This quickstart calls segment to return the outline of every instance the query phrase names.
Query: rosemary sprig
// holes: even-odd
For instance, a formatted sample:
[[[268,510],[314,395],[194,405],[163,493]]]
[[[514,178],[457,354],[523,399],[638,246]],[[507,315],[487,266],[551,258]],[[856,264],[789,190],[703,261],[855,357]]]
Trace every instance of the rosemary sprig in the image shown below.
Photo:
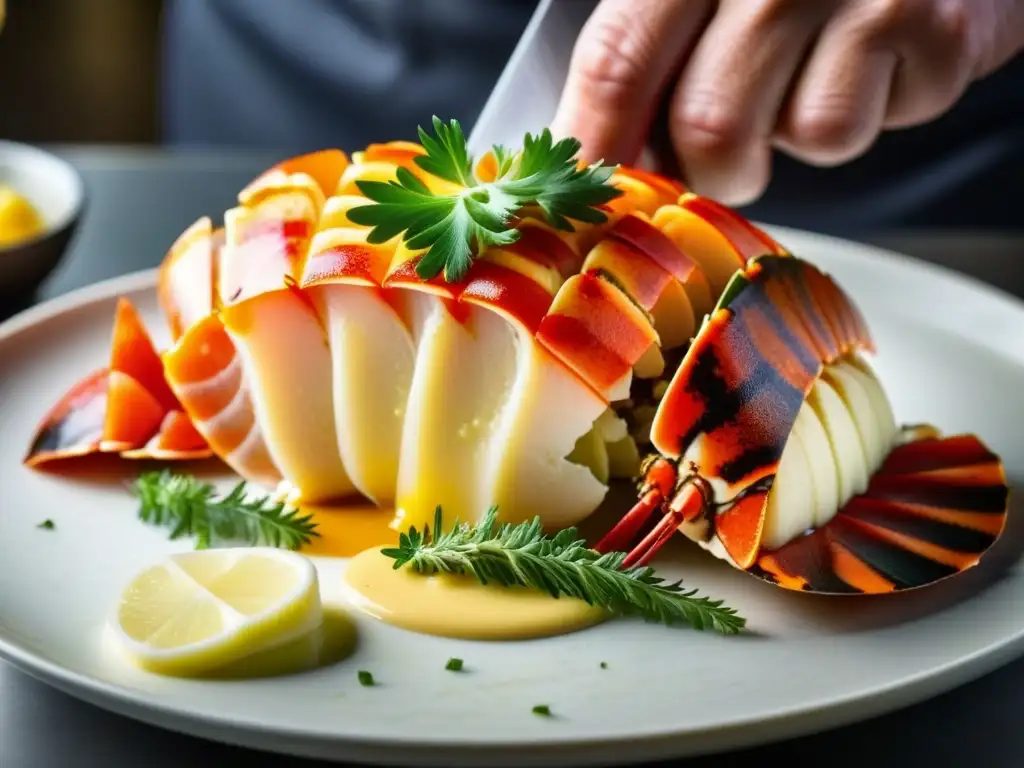
[[[477,178],[461,126],[455,119],[446,124],[435,116],[432,121],[436,137],[419,128],[419,137],[426,154],[417,157],[414,162],[426,172],[462,188],[446,196],[433,193],[408,169],[398,168],[395,181],[356,181],[358,188],[373,204],[352,208],[347,215],[353,223],[372,227],[367,239],[371,243],[383,243],[404,232],[404,240],[411,250],[429,249],[417,264],[417,273],[426,280],[442,272],[446,281],[457,282],[464,277],[474,259],[488,247],[512,244],[521,236],[516,225],[517,218],[538,218],[559,229],[573,232],[572,220],[600,224],[608,218],[597,207],[619,196],[622,192],[607,182],[616,168],[596,163],[581,169],[576,158],[582,144],[571,137],[555,142],[548,128],[535,137],[526,133],[522,150],[516,153],[497,145],[493,149],[497,172],[493,182]]]
[[[747,623],[736,611],[706,597],[696,597],[696,590],[684,591],[680,582],[667,583],[648,566],[623,568],[624,553],[617,552],[601,554],[587,547],[574,528],[564,529],[552,536],[544,535],[539,517],[522,523],[496,525],[498,507],[491,507],[477,526],[457,523],[446,532],[443,528],[442,508],[437,506],[433,531],[427,525],[422,533],[414,527],[401,534],[398,547],[384,549],[383,554],[395,560],[394,569],[408,566],[423,574],[440,573],[470,574],[483,583],[530,587],[549,593],[553,597],[573,597],[619,614],[639,616],[647,620],[668,625],[688,624],[696,629],[711,628],[724,634],[737,634]]]
[[[169,538],[173,540],[192,535],[196,536],[196,549],[208,549],[214,542],[235,540],[250,544],[296,549],[318,535],[311,517],[266,496],[246,498],[246,483],[240,482],[226,495],[216,499],[214,487],[191,476],[173,474],[167,470],[141,474],[132,487],[132,492],[139,500],[139,518],[146,523],[171,528]]]

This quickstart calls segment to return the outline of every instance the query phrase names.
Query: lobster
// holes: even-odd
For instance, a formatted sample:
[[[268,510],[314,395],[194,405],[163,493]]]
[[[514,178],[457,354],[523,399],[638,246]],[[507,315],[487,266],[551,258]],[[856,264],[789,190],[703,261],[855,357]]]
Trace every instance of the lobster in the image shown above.
[[[735,212],[660,175],[620,166],[608,181],[622,193],[601,207],[606,219],[564,231],[534,217],[517,220],[518,240],[485,250],[459,281],[422,277],[416,267],[423,255],[397,237],[378,243],[348,213],[367,203],[357,182],[392,180],[401,167],[438,195],[454,188],[416,163],[424,148],[411,142],[388,142],[351,155],[332,149],[292,158],[266,171],[244,188],[220,228],[201,217],[176,240],[160,268],[158,292],[173,344],[156,358],[151,343],[128,346],[116,330],[113,358],[137,360],[136,367],[111,363],[163,408],[145,411],[102,376],[73,390],[44,420],[26,462],[37,467],[55,458],[97,451],[170,459],[213,453],[245,479],[310,504],[360,497],[395,510],[393,529],[428,525],[438,504],[468,522],[495,504],[504,523],[539,517],[549,529],[575,525],[599,507],[612,481],[640,477],[640,501],[595,547],[603,551],[631,546],[628,563],[646,563],[676,530],[743,570],[783,587],[815,591],[876,592],[919,586],[973,565],[1003,528],[1007,491],[1000,461],[973,436],[940,438],[932,428],[898,429],[883,389],[861,353],[873,350],[864,318],[835,282]],[[101,429],[86,434],[69,428],[86,401]],[[475,165],[478,178],[496,173],[490,152]],[[135,430],[118,438],[110,425],[127,419]],[[116,328],[129,321],[122,299]],[[103,394],[82,400],[81,387]]]

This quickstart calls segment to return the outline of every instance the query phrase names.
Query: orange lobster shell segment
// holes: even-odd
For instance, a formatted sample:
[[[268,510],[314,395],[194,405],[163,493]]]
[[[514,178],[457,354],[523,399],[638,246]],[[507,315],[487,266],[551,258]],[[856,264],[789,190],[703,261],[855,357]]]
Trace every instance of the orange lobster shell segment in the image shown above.
[[[171,425],[182,407],[165,379],[162,361],[133,305],[123,297],[117,304],[109,366],[90,374],[70,389],[46,416],[38,429],[25,463],[30,466],[37,466],[48,461],[99,452],[120,454],[127,458],[155,458],[176,459],[205,457],[212,453],[204,441],[177,429],[175,433],[161,437],[165,425]]]
[[[336,229],[319,232],[314,239],[305,262],[300,284],[302,288],[331,283],[339,283],[380,286],[384,279],[393,256],[393,247],[386,244],[370,244],[365,241],[365,232],[351,229]]]
[[[296,174],[304,174],[312,178],[317,184],[325,197],[332,195],[337,187],[343,172],[349,165],[349,159],[345,152],[338,149],[327,149],[291,158],[280,163],[275,168],[289,175]]]
[[[556,269],[561,278],[566,279],[579,271],[583,259],[568,243],[551,230],[538,225],[537,221],[530,219],[519,221],[517,227],[521,233],[519,238],[515,243],[505,248],[520,252],[529,251],[542,253],[547,262]]]
[[[685,284],[696,267],[696,263],[679,249],[676,244],[651,224],[633,215],[625,215],[609,231],[609,236],[632,246],[659,265],[675,279]]]
[[[755,563],[760,547],[761,534],[764,520],[764,508],[767,502],[768,491],[757,491],[742,497],[727,509],[718,513],[715,520],[715,530],[720,540],[738,567],[745,570]]]
[[[212,312],[217,304],[216,291],[216,264],[217,254],[223,243],[223,230],[214,231],[210,217],[201,217],[179,236],[172,245],[159,270],[157,294],[159,303],[169,324],[172,340],[177,340],[185,331],[189,325]]]
[[[813,305],[824,314],[809,318],[808,304],[791,299],[802,291],[814,292],[817,285],[835,285],[811,265],[791,257],[767,256],[750,263],[743,276],[748,282],[725,307],[719,309],[700,332],[669,385],[651,429],[651,441],[662,454],[694,461],[701,476],[721,478],[729,487],[729,497],[738,498],[753,491],[754,485],[774,476],[803,401],[826,363],[832,362],[807,328],[813,325],[840,328],[844,333],[833,348],[864,347],[865,339],[845,333],[856,330],[838,322],[839,316],[850,316],[849,303],[844,294],[834,294],[834,303]],[[727,523],[728,534],[721,538],[730,556],[744,568],[757,552],[764,509],[759,517],[746,513]]]
[[[121,455],[125,458],[138,459],[156,458],[165,460],[174,459],[198,459],[207,458],[212,455],[212,451],[202,436],[196,429],[189,417],[182,411],[173,411],[166,414],[159,427],[156,435],[149,440],[143,448],[123,451]]]
[[[701,217],[722,234],[731,244],[744,262],[766,254],[777,255],[789,255],[786,250],[765,232],[734,211],[709,198],[690,193],[686,193],[679,198],[677,205]]]
[[[536,334],[552,302],[552,296],[538,283],[515,271],[496,265],[480,262],[472,268],[468,282],[457,301],[487,307],[502,315],[531,334]]]
[[[485,261],[508,269],[526,277],[546,291],[552,298],[562,283],[562,278],[554,261],[541,249],[523,244],[521,239],[509,245],[489,248],[485,251],[482,257]]]
[[[624,293],[609,281],[590,273],[582,273],[569,279],[557,294],[548,314],[541,323],[537,338],[546,348],[606,399],[613,400],[627,397],[632,367],[658,338],[651,323],[640,308]]]
[[[919,587],[947,578],[974,566],[1005,529],[1009,491],[1001,461],[974,435],[959,435],[945,438],[927,437],[897,446],[872,479],[866,493],[855,497],[824,527],[760,557],[751,573],[784,588],[835,594],[882,593]]]
[[[436,194],[450,194],[459,190],[461,186],[434,176],[425,171],[415,162],[417,157],[426,153],[420,145],[402,141],[390,142],[370,145],[361,152],[353,153],[352,162],[342,174],[334,193],[338,195],[360,195],[357,181],[371,181],[386,182],[396,180],[398,167],[406,169],[429,189]]]
[[[416,157],[425,155],[426,151],[420,144],[406,141],[394,141],[382,143],[373,143],[369,145],[361,152],[360,162],[386,162],[405,167],[414,167]]]
[[[408,250],[403,243],[396,249],[388,273],[383,282],[385,288],[402,288],[420,291],[433,294],[453,301],[458,299],[466,285],[468,278],[464,278],[460,281],[448,282],[441,273],[429,279],[422,278],[417,271],[417,266],[424,251],[413,252]]]
[[[669,202],[673,202],[688,191],[684,184],[677,180],[635,167],[618,166],[613,178],[627,177],[645,184],[657,192],[660,198],[660,204],[665,204]]]
[[[648,257],[646,253],[625,242],[611,238],[607,238],[596,245],[589,253],[583,267],[583,272],[606,276],[648,312],[652,310],[673,278],[660,264]]]
[[[493,152],[489,150],[483,154],[477,161],[474,167],[474,174],[481,182],[486,183],[492,182],[497,178],[498,168],[497,160]]]
[[[35,467],[51,461],[85,455],[97,451],[102,437],[106,409],[108,370],[104,368],[91,373],[72,386],[44,416],[39,425],[23,462],[26,466]]]
[[[142,446],[157,432],[167,410],[163,408],[153,395],[135,379],[117,370],[109,372],[107,406],[100,449],[106,452],[118,452]]]
[[[136,310],[129,300],[122,298],[117,301],[109,370],[124,374],[137,381],[165,411],[179,409],[180,405],[170,388],[165,378],[162,361]]]
[[[210,316],[191,328],[188,333],[177,345],[163,354],[162,359],[166,376],[172,383],[189,384],[201,382],[229,367],[236,357],[236,350],[229,336],[225,333],[221,320],[216,316]],[[199,418],[208,418],[209,414],[201,414]]]
[[[685,190],[677,187],[666,180],[655,180],[648,174],[619,167],[610,177],[609,182],[623,193],[606,204],[607,209],[614,214],[626,214],[638,212],[649,216],[662,206],[674,202]]]

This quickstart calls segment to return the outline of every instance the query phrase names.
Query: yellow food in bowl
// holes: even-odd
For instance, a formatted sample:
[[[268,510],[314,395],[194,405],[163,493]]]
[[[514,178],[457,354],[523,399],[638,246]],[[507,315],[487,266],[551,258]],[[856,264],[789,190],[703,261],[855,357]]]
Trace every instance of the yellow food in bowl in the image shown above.
[[[0,247],[12,246],[40,235],[45,230],[45,224],[41,216],[34,206],[23,196],[7,185],[0,185]]]

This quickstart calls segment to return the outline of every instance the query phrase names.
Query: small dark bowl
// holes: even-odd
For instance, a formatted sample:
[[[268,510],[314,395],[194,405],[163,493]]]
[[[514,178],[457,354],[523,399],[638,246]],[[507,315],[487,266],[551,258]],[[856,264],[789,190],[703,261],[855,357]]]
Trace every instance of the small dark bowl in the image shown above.
[[[81,218],[85,204],[84,182],[72,165],[52,154],[35,147],[14,142],[0,141],[0,185],[8,184],[37,208],[45,224],[45,230],[37,237],[5,247],[0,246],[0,299],[29,298],[53,271],[62,259]]]

